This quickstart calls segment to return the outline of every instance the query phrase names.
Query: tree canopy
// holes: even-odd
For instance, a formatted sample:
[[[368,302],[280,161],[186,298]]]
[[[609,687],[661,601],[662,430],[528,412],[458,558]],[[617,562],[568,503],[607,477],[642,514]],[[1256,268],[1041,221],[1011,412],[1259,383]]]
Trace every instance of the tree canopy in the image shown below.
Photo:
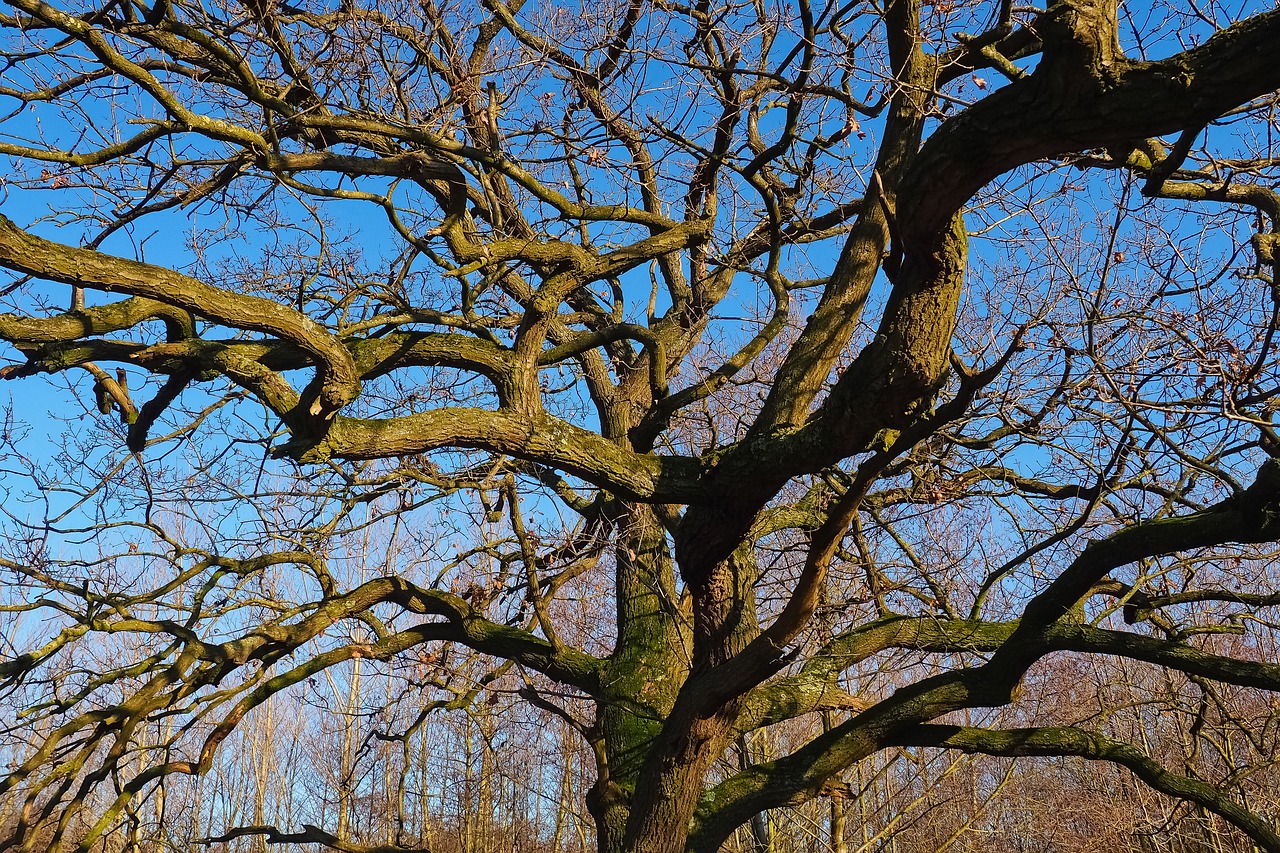
[[[521,701],[585,748],[594,782],[582,795],[602,852],[716,851],[757,815],[823,798],[858,799],[848,774],[894,748],[1112,763],[1262,849],[1280,852],[1280,805],[1258,793],[1275,785],[1280,515],[1280,295],[1276,279],[1280,198],[1280,11],[1261,5],[1056,0],[1044,8],[972,0],[463,1],[113,0],[72,4],[5,0],[0,108],[0,261],[11,407],[2,432],[6,528],[2,558],[0,849],[121,850],[163,833],[166,788],[203,774],[267,703],[362,664],[384,680],[368,726],[384,742],[404,742],[436,711]],[[1046,693],[1044,672],[1061,661],[1154,672],[1191,735],[1221,723],[1249,745],[1194,762],[1152,748],[1145,704],[1077,706]],[[320,844],[349,853],[428,847],[422,838],[364,832],[346,823],[266,825],[259,814],[212,827],[190,844]],[[750,749],[756,733],[774,731],[785,749]]]

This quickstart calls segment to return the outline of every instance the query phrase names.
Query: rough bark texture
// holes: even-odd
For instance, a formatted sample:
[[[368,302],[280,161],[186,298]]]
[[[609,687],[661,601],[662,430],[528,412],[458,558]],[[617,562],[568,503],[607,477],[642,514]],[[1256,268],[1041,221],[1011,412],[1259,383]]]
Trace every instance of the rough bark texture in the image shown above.
[[[844,35],[851,11],[797,3],[783,26],[763,15],[744,40],[717,21],[749,14],[728,4],[623,3],[617,20],[591,17],[608,38],[589,48],[555,16],[492,0],[467,21],[425,2],[415,27],[358,2],[334,11],[252,2],[226,20],[186,3],[112,3],[83,14],[30,0],[11,0],[0,27],[39,48],[7,48],[15,81],[2,94],[39,107],[108,78],[156,110],[98,135],[114,140],[94,152],[0,138],[0,155],[65,170],[39,180],[62,192],[77,175],[127,194],[96,168],[132,170],[154,184],[75,247],[0,215],[0,267],[16,276],[0,336],[18,351],[4,378],[87,370],[102,414],[118,413],[136,465],[163,467],[152,450],[185,442],[216,409],[251,400],[279,432],[256,439],[275,458],[345,479],[328,494],[346,513],[399,495],[389,518],[465,493],[489,537],[426,583],[398,575],[335,581],[323,523],[229,548],[162,540],[181,580],[138,594],[87,574],[48,570],[37,548],[6,557],[4,567],[46,590],[65,622],[44,641],[0,660],[0,685],[12,690],[99,633],[165,638],[170,650],[105,677],[121,691],[103,708],[50,691],[28,749],[0,779],[0,795],[24,800],[25,817],[0,828],[0,848],[98,849],[135,797],[168,774],[202,775],[230,733],[266,699],[351,660],[387,661],[445,646],[496,664],[443,707],[466,708],[496,684],[561,720],[589,744],[597,780],[586,796],[601,853],[711,852],[760,813],[821,798],[859,760],[906,744],[1001,756],[1072,756],[1121,764],[1154,789],[1214,812],[1267,851],[1280,850],[1280,835],[1224,786],[1173,772],[1130,744],[1068,725],[995,730],[937,724],[947,713],[1013,704],[1026,673],[1049,654],[1114,655],[1249,689],[1280,690],[1278,666],[1203,648],[1162,613],[1209,600],[1257,610],[1280,602],[1271,590],[1139,590],[1148,569],[1187,554],[1280,540],[1280,471],[1266,373],[1278,308],[1248,358],[1216,342],[1218,376],[1243,388],[1235,397],[1185,394],[1164,406],[1128,403],[1119,370],[1087,387],[1062,385],[1039,412],[1018,400],[966,420],[1052,306],[1013,329],[973,368],[960,357],[973,263],[967,207],[996,180],[1058,165],[1126,174],[1149,198],[1240,207],[1257,216],[1248,279],[1275,289],[1275,156],[1188,159],[1205,125],[1239,115],[1275,131],[1256,101],[1280,89],[1280,10],[1263,11],[1155,62],[1126,57],[1112,0],[1067,0],[1033,16],[1004,4],[977,36],[936,28],[918,0],[889,0],[866,37],[880,51],[879,104],[858,102],[846,68],[860,47]],[[385,216],[398,257],[360,275],[339,270],[340,239],[325,244],[324,269],[268,257],[260,280],[203,258],[166,263],[126,257],[111,236],[147,216],[224,206],[227,222],[287,220],[252,194],[261,184],[317,205],[337,200]],[[976,577],[940,576],[883,517],[883,509],[1005,496],[995,487],[1060,503],[1062,522],[1008,564],[1029,568],[1015,596],[998,562]],[[1044,415],[1053,401],[1084,393],[1114,400],[1115,457],[1062,484],[1015,470],[1028,452],[959,471],[942,458],[951,450],[1033,446],[1032,458],[1093,459],[1070,422]],[[1171,450],[1178,485],[1123,463],[1164,436],[1151,414],[1195,409],[1257,434]],[[262,581],[261,624],[217,621],[214,589],[287,566],[310,592],[286,604]],[[822,712],[825,724],[791,753],[713,770],[744,733]],[[901,649],[941,662],[934,672],[867,700],[845,692],[862,663]],[[637,69],[660,59],[701,85],[691,119],[652,114]],[[124,757],[144,730],[183,707],[195,718],[166,762],[138,770]],[[233,827],[210,843],[252,835],[270,844],[320,844],[349,853],[404,849],[360,844],[340,830]],[[878,147],[854,183],[820,188],[826,157],[864,134],[855,116],[875,122]],[[560,622],[585,572],[613,622],[570,640]],[[845,596],[876,616],[815,639],[815,613],[846,606],[829,594],[834,565],[846,568]],[[881,528],[923,580],[886,581],[862,525]],[[372,33],[402,46],[346,74],[335,47]],[[1153,634],[1108,629],[1097,601],[1122,597]],[[807,244],[826,241],[830,259],[817,281],[788,276]],[[74,287],[70,311],[46,310],[20,287]],[[1106,246],[1087,322],[1097,320],[1120,248]],[[148,401],[103,367],[100,361],[159,378]],[[1246,470],[1255,481],[1211,501],[1195,484],[1210,475],[1229,485]],[[552,500],[576,519],[552,545],[543,532]],[[1129,488],[1148,502],[1109,502],[1109,527],[1090,533],[1096,507]],[[497,564],[493,581],[448,584],[451,570]],[[723,317],[756,309],[747,331],[716,338]],[[168,172],[144,158],[165,145],[184,152]],[[1094,329],[1064,360],[1100,357]],[[802,327],[787,331],[793,304],[812,295]],[[525,66],[566,89],[536,94]],[[163,540],[165,521],[142,501],[149,532]],[[632,292],[647,270],[654,288],[646,303]],[[1253,320],[1235,319],[1219,333],[1242,336]],[[814,102],[847,115],[838,131]],[[845,814],[830,807],[831,832],[844,834]],[[306,289],[327,274],[347,289]],[[196,588],[178,612],[168,595]],[[226,703],[189,704],[219,689]]]

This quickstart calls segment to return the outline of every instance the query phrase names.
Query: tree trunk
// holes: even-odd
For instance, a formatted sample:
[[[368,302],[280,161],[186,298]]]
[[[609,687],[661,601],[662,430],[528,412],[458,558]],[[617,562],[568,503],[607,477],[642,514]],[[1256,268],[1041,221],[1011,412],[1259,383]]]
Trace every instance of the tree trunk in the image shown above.
[[[848,853],[848,848],[846,840],[846,803],[844,797],[834,792],[829,801],[829,844],[831,853]],[[832,730],[835,724],[833,712],[825,709],[822,713],[823,729],[824,733]]]
[[[595,822],[600,853],[627,850],[625,835],[630,806],[645,758],[671,712],[689,667],[689,641],[675,586],[674,571],[666,532],[652,507],[629,504],[614,507],[612,519],[616,529],[617,649],[609,661],[604,681],[609,692],[599,706],[598,721],[601,742],[597,745],[597,780],[587,795],[587,804]]]

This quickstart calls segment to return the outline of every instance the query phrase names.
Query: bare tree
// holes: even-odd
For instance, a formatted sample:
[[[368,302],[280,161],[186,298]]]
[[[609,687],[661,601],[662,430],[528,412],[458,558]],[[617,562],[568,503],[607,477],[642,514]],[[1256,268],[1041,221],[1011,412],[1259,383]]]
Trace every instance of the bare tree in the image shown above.
[[[3,428],[7,517],[1,849],[113,849],[141,844],[145,807],[176,779],[208,774],[253,710],[280,694],[341,719],[338,805],[307,821],[306,790],[278,826],[253,823],[266,807],[227,808],[205,843],[321,844],[348,853],[387,849],[384,782],[356,775],[397,773],[380,743],[412,743],[426,716],[524,704],[571,730],[592,757],[594,779],[584,796],[600,851],[715,851],[755,816],[857,791],[858,770],[918,750],[1106,761],[1262,849],[1280,851],[1280,830],[1230,766],[1280,682],[1274,661],[1280,529],[1276,257],[1280,12],[1264,7],[1059,0],[1042,9],[1003,3],[607,0],[579,6],[506,0],[361,3],[5,0],[4,41],[0,266],[11,272],[0,334],[17,352],[3,372],[25,395]],[[1037,693],[1036,666],[1068,658],[1137,660],[1203,692],[1222,758],[1140,742],[1141,706],[1110,720],[1064,717]],[[478,801],[518,819],[508,784],[487,764]],[[555,774],[515,781],[559,798],[571,787]],[[521,738],[518,716],[494,717],[484,737]],[[770,752],[734,750],[770,726]],[[427,842],[425,818],[392,846]],[[1249,760],[1271,761],[1274,744],[1256,741]]]

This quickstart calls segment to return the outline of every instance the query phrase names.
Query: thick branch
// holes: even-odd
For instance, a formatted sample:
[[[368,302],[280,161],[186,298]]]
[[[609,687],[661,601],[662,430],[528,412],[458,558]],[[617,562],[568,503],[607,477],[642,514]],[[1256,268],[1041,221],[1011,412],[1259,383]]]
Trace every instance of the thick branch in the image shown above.
[[[894,746],[927,746],[955,749],[965,752],[1008,757],[1025,756],[1078,756],[1091,760],[1108,761],[1125,767],[1153,788],[1171,796],[1190,801],[1221,816],[1245,833],[1264,850],[1273,853],[1280,851],[1280,836],[1275,827],[1238,803],[1225,790],[1201,780],[1172,773],[1138,748],[1095,732],[1069,727],[1047,727],[1006,730],[991,730],[962,726],[927,725],[914,728],[895,740]]]
[[[106,292],[119,292],[158,301],[236,328],[264,333],[292,342],[315,357],[319,367],[312,392],[315,402],[310,413],[328,419],[359,395],[360,383],[354,361],[340,341],[308,316],[269,299],[233,293],[163,267],[67,246],[26,233],[0,214],[0,264],[8,269],[79,287]]]
[[[1145,139],[1207,124],[1231,109],[1280,88],[1280,63],[1275,61],[1274,46],[1280,42],[1280,10],[1268,11],[1221,31],[1201,45],[1159,62],[1141,62],[1123,58],[1114,47],[1114,5],[1061,4],[1040,17],[1036,28],[1045,39],[1044,58],[1034,74],[989,95],[942,125],[926,142],[903,185],[900,223],[907,250],[943,231],[951,217],[985,184],[1017,166],[1054,156]]]
[[[429,853],[429,848],[412,848],[395,845],[361,845],[340,839],[336,836],[314,825],[304,824],[301,832],[285,832],[271,826],[247,826],[234,828],[221,835],[208,837],[198,842],[204,845],[224,844],[242,837],[262,836],[267,844],[318,844],[340,853]]]

